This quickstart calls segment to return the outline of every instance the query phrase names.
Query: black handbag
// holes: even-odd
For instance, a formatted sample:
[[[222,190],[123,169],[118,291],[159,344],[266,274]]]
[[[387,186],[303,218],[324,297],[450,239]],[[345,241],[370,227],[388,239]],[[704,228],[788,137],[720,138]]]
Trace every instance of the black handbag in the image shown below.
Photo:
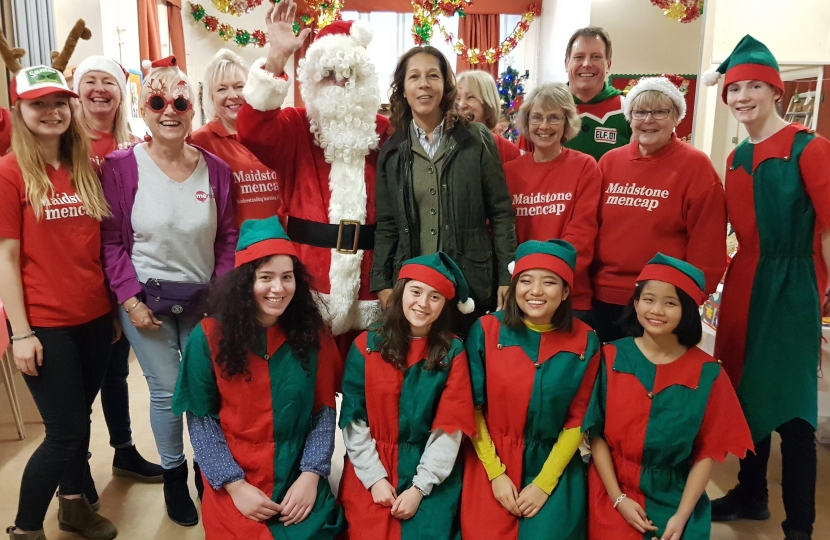
[[[157,315],[178,316],[204,315],[199,310],[209,288],[208,284],[176,282],[154,279],[150,279],[142,285],[145,297],[144,303]]]

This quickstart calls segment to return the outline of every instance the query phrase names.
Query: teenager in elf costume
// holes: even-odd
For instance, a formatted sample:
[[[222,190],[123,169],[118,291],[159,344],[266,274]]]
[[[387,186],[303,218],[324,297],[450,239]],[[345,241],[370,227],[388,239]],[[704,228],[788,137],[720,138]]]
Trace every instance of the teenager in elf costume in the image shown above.
[[[462,484],[462,469],[457,457],[463,436],[474,433],[474,419],[469,369],[463,342],[450,333],[452,301],[457,295],[459,308],[471,302],[466,280],[453,260],[441,251],[408,260],[403,265],[381,321],[354,341],[346,361],[340,422],[348,455],[345,463],[339,494],[349,526],[350,540],[443,539],[458,538],[457,516]]]
[[[766,476],[772,430],[781,434],[783,500],[787,519],[782,525],[788,540],[810,539],[815,518],[817,395],[817,377],[820,354],[820,310],[826,289],[826,258],[822,259],[822,247],[828,245],[830,219],[830,142],[801,125],[786,123],[776,112],[775,103],[782,98],[784,88],[775,59],[765,45],[746,35],[717,71],[725,75],[722,96],[737,120],[745,125],[749,136],[729,155],[725,185],[730,220],[740,247],[729,268],[724,287],[715,352],[732,380],[752,431],[757,452],[741,461],[738,487],[713,503],[713,520],[764,519],[769,518]]]
[[[377,296],[368,290],[375,235],[375,174],[379,147],[385,139],[389,124],[387,119],[377,114],[381,101],[375,68],[365,48],[371,40],[372,32],[365,23],[357,21],[335,21],[320,31],[299,63],[298,80],[306,109],[281,106],[292,84],[283,70],[287,62],[299,50],[311,30],[305,29],[296,37],[292,28],[296,7],[294,0],[283,0],[269,10],[266,16],[269,43],[268,56],[253,63],[243,93],[246,103],[240,108],[237,121],[237,137],[262,163],[276,172],[287,231],[297,246],[299,257],[309,269],[326,305],[322,312],[337,339],[344,357],[357,331],[366,329],[381,314]]]
[[[574,318],[570,295],[577,255],[576,249],[565,240],[533,241],[522,243],[517,250],[513,278],[503,311],[483,316],[472,328],[467,344],[474,395],[477,436],[472,439],[472,447],[465,445],[465,466],[461,513],[462,535],[466,538],[585,540],[586,535],[586,487],[583,463],[577,448],[584,439],[580,428],[600,362],[598,338],[588,325]]]
[[[235,268],[211,289],[208,303],[211,315],[194,328],[183,356],[173,404],[175,414],[187,413],[188,428],[196,457],[207,483],[201,503],[206,540],[268,540],[333,539],[340,531],[343,523],[328,482],[335,430],[335,394],[340,358],[312,296],[308,273],[275,216],[264,220],[250,220],[243,223],[236,253]]]
[[[723,462],[728,452],[741,457],[753,447],[748,427],[729,379],[715,359],[697,347],[702,335],[698,306],[706,300],[703,272],[688,263],[659,253],[642,269],[623,321],[630,336],[603,346],[603,361],[583,427],[590,435],[593,459],[589,471],[589,540],[709,540],[711,524],[709,500],[704,492],[715,460]]]

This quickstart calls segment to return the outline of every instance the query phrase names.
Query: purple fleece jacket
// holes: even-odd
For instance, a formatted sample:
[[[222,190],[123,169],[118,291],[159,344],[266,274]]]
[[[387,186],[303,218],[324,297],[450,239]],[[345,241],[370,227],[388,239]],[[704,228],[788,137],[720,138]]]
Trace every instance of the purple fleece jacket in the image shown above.
[[[133,147],[108,154],[101,168],[103,190],[112,212],[112,216],[102,221],[101,232],[103,270],[111,288],[120,304],[143,291],[131,260],[134,235],[131,222],[132,211],[138,186],[138,167]],[[215,263],[213,278],[220,276],[233,269],[236,243],[238,234],[234,218],[234,206],[231,194],[232,178],[230,169],[226,163],[209,152],[195,146],[203,155],[208,169],[210,185],[214,194],[217,207],[217,231],[214,245]]]

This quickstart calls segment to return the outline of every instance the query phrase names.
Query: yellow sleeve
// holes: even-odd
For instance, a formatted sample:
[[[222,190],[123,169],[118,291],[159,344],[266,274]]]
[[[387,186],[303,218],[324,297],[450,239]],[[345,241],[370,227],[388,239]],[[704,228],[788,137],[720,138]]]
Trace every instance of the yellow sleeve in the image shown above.
[[[472,437],[471,441],[478,457],[482,463],[490,481],[504,473],[506,469],[498,457],[495,446],[490,436],[483,414],[481,407],[476,407],[475,412],[475,418],[477,437]]]
[[[583,440],[583,435],[579,426],[571,429],[566,429],[561,432],[557,441],[554,445],[540,472],[532,482],[549,496],[555,488],[565,468],[569,463]]]

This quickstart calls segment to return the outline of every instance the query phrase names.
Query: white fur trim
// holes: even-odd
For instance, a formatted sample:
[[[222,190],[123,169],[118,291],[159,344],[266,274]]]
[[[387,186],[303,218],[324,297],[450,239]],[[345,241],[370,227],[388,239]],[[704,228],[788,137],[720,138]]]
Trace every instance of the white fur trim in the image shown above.
[[[152,68],[152,61],[148,60],[150,59],[146,59],[141,62],[142,69],[149,70]]]
[[[713,70],[705,72],[701,78],[702,83],[706,86],[713,86],[717,85],[719,80],[721,76],[720,72]]]
[[[122,101],[126,95],[126,85],[127,79],[123,70],[117,62],[104,56],[94,55],[86,58],[76,67],[72,75],[74,91],[78,94],[81,81],[84,75],[92,71],[102,72],[110,75],[118,82],[121,93]]]
[[[640,80],[629,92],[625,97],[624,106],[624,113],[626,120],[631,121],[631,110],[636,97],[643,92],[649,90],[655,90],[667,96],[675,105],[679,112],[677,120],[678,122],[682,121],[686,114],[687,109],[685,98],[680,90],[670,81],[664,77],[648,77]]]
[[[269,72],[263,69],[266,59],[262,58],[255,61],[249,71],[247,81],[243,90],[243,95],[246,101],[255,109],[263,112],[277,109],[281,107],[292,84],[290,80],[275,77]]]
[[[473,312],[475,308],[475,303],[472,298],[468,298],[465,302],[458,302],[458,308],[461,313],[465,314],[469,314]]]
[[[512,276],[516,264],[515,261],[511,261],[508,265],[507,269]]]
[[[350,34],[356,44],[363,47],[367,47],[372,40],[374,34],[369,24],[363,21],[357,20],[352,23]]]
[[[354,303],[346,319],[348,324],[340,324],[336,330],[333,324],[335,320],[330,307],[331,295],[318,293],[318,305],[326,323],[331,326],[333,335],[339,335],[347,332],[351,330],[364,330],[377,321],[381,313],[380,303],[376,300],[361,300]]]

